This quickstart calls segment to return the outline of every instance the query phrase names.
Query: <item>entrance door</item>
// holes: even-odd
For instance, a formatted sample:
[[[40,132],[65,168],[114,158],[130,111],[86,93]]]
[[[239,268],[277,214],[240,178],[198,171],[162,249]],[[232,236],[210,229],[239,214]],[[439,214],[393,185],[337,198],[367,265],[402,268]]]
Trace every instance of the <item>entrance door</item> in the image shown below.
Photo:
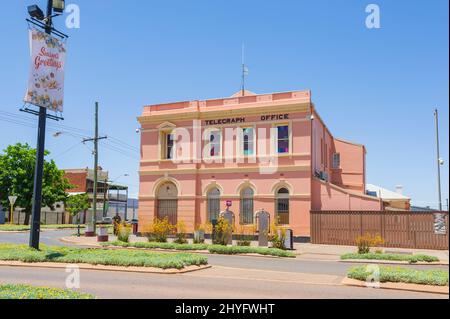
[[[176,186],[172,183],[165,183],[159,188],[157,202],[157,218],[161,220],[167,218],[171,224],[176,225],[177,223],[177,217],[178,201],[177,196],[178,194]]]

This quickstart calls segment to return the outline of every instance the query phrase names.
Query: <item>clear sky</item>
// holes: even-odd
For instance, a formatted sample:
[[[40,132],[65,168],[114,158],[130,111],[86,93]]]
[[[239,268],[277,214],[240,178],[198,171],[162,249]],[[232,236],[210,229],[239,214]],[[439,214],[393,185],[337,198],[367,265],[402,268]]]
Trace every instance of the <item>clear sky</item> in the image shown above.
[[[411,196],[414,204],[437,206],[436,158],[433,107],[440,110],[441,156],[447,160],[442,169],[443,199],[448,197],[449,128],[448,124],[449,96],[449,21],[447,0],[418,1],[335,0],[307,1],[215,0],[171,1],[67,0],[80,6],[81,14],[81,29],[66,29],[63,18],[57,18],[55,24],[69,35],[66,75],[64,125],[77,128],[76,133],[89,136],[93,128],[94,101],[100,101],[100,131],[114,138],[100,144],[100,164],[109,171],[111,180],[128,172],[129,177],[121,177],[116,181],[129,185],[133,197],[138,193],[138,169],[139,153],[132,150],[139,147],[136,118],[146,104],[184,100],[213,98],[230,96],[240,88],[241,46],[245,41],[247,63],[250,70],[248,89],[257,93],[310,89],[319,112],[334,135],[367,145],[367,181],[393,190],[397,184],[403,185],[405,194]],[[2,43],[0,53],[0,149],[17,142],[27,142],[35,147],[37,118],[19,112],[26,87],[28,67],[28,45],[26,17],[26,7],[34,1],[2,1],[0,28]],[[46,146],[61,168],[93,167],[92,145],[82,146],[79,137],[64,134],[56,139],[48,130]],[[381,10],[381,29],[367,29],[365,8],[370,3],[377,3]],[[35,0],[43,9],[47,3],[43,0]],[[50,122],[50,129],[57,130],[57,123]]]

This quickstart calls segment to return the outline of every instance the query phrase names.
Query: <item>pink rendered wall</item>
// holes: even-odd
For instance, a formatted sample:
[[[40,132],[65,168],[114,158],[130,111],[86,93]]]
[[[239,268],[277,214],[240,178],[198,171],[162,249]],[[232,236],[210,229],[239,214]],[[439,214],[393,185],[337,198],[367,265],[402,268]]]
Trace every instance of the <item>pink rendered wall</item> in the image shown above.
[[[357,190],[364,194],[365,192],[365,150],[364,146],[336,139],[334,140],[335,152],[340,153],[341,161],[341,168],[337,170],[333,170],[332,182],[336,184],[349,189]]]
[[[290,223],[289,227],[293,229],[296,236],[309,236],[309,212],[311,208],[311,185],[310,158],[311,139],[310,135],[311,129],[310,121],[307,120],[307,113],[302,112],[290,114],[289,121],[284,121],[291,124],[292,142],[291,155],[282,156],[278,158],[278,166],[283,167],[306,167],[303,171],[276,172],[271,174],[262,174],[257,171],[251,171],[252,168],[258,167],[259,163],[250,163],[246,161],[242,163],[181,163],[177,164],[170,161],[159,161],[159,141],[158,124],[144,125],[142,131],[142,155],[141,170],[152,172],[161,172],[161,174],[141,175],[140,184],[140,200],[142,204],[139,211],[139,215],[144,224],[149,224],[155,216],[155,189],[159,181],[165,176],[165,172],[170,170],[169,178],[177,181],[179,201],[178,217],[186,222],[188,230],[192,231],[195,225],[207,222],[207,209],[205,191],[208,187],[214,184],[222,190],[221,203],[224,210],[224,200],[233,200],[233,210],[236,217],[236,226],[239,230],[240,188],[246,181],[250,182],[255,191],[254,204],[254,210],[265,209],[271,214],[271,218],[275,221],[275,193],[279,185],[289,185],[290,195]],[[260,123],[260,116],[246,116],[248,122],[257,122],[256,127],[257,135],[259,128],[267,129],[265,142],[266,150],[270,150],[271,133],[272,123]],[[192,136],[192,121],[170,121],[178,127],[186,127]],[[193,169],[197,173],[187,174],[176,174],[177,169]],[[223,173],[219,170],[225,168],[229,169],[236,168],[236,172],[230,171]],[[202,173],[203,169],[214,170],[218,172]],[[249,168],[248,172],[240,169]]]
[[[365,195],[339,188],[329,183],[326,183],[317,179],[312,179],[312,210],[382,210],[382,205],[379,200]]]

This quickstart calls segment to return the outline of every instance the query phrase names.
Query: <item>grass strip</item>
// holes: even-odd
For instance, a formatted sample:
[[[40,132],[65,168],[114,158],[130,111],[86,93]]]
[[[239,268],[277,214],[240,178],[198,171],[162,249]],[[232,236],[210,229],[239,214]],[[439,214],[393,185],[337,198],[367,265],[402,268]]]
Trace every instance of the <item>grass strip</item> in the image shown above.
[[[0,299],[96,299],[93,295],[89,294],[81,293],[70,290],[57,289],[53,288],[41,287],[35,287],[27,285],[0,285]]]
[[[29,231],[31,226],[27,225],[19,225],[3,224],[5,225],[0,225],[0,231]],[[41,229],[76,229],[78,225],[68,224],[60,224],[56,225],[41,225]],[[81,225],[81,227],[86,227],[83,225]]]
[[[438,258],[434,256],[430,256],[421,254],[415,255],[391,254],[381,254],[375,253],[361,254],[352,253],[348,254],[341,255],[341,260],[355,259],[374,260],[400,261],[405,261],[410,263],[425,262],[439,262]]]
[[[445,286],[449,286],[449,275],[448,271],[440,270],[420,270],[398,267],[379,266],[379,281],[383,283],[383,282],[406,283],[428,285]],[[373,269],[366,266],[357,266],[349,269],[347,275],[350,278],[358,280],[365,281],[369,278],[376,278],[377,276]]]
[[[241,246],[225,246],[219,245],[197,244],[184,244],[168,243],[146,242],[127,243],[116,241],[115,242],[105,243],[105,246],[112,245],[110,246],[129,247],[151,249],[183,250],[189,251],[190,250],[207,250],[211,253],[218,254],[225,254],[229,255],[238,254],[250,254],[250,253],[263,255],[267,255],[281,257],[295,257],[295,254],[291,252],[279,249],[272,248]]]
[[[146,267],[152,267],[164,269],[182,269],[187,266],[195,265],[198,266],[207,264],[207,258],[200,255],[184,253],[170,253],[142,251],[119,250],[97,249],[84,249],[68,247],[52,247],[41,245],[40,251],[32,249],[25,245],[0,244],[0,260],[19,261],[28,263],[45,262],[68,263],[83,263],[97,265],[105,265],[129,267],[129,266]]]

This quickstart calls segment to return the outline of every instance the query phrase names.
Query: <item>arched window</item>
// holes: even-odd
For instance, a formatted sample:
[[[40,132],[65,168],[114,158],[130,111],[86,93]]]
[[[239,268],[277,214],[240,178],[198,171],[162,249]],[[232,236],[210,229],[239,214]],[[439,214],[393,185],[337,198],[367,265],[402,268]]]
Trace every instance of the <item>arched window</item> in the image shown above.
[[[160,186],[157,193],[157,215],[156,213],[157,218],[161,220],[167,217],[170,223],[174,225],[177,224],[177,216],[178,200],[177,195],[178,197],[178,191],[174,183],[168,182]]]
[[[240,198],[240,223],[243,224],[252,224],[253,222],[254,205],[253,204],[254,191],[250,188],[246,188],[241,191]]]
[[[207,209],[208,219],[210,222],[215,219],[216,220],[218,219],[220,212],[220,190],[217,188],[212,188],[207,194]]]
[[[279,225],[285,225],[289,224],[289,192],[286,188],[282,188],[277,191],[276,196],[275,210],[276,212],[276,219]]]

